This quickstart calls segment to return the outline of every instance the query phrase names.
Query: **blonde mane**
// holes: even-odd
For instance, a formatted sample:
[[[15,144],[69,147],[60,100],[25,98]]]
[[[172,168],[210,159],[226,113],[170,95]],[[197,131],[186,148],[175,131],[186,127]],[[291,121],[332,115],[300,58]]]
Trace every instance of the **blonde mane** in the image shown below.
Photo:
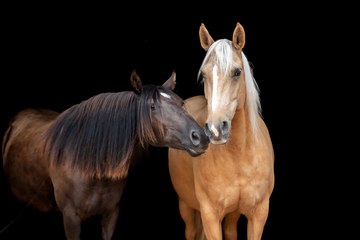
[[[246,95],[247,99],[246,99],[251,125],[255,139],[259,130],[259,116],[261,116],[261,107],[259,95],[259,89],[257,84],[254,78],[248,61],[244,53],[242,51],[242,59],[244,67],[243,72],[245,75]],[[208,50],[206,55],[203,61],[198,74],[198,81],[200,76],[200,71],[204,64],[206,63],[210,56],[214,56],[212,58],[216,63],[219,67],[222,74],[226,75],[233,66],[239,67],[239,64],[233,61],[233,57],[232,42],[226,39],[220,39],[212,44]]]

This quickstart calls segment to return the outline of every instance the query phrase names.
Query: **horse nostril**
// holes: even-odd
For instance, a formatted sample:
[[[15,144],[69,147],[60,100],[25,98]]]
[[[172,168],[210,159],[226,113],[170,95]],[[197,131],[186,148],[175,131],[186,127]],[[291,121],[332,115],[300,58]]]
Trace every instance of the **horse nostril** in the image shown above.
[[[192,142],[195,146],[198,146],[200,142],[200,137],[198,133],[197,133],[194,129],[191,133],[190,137]]]
[[[204,131],[205,129],[205,134],[209,137],[211,137],[211,133],[208,126],[208,123],[206,123],[205,126]]]
[[[230,125],[227,121],[223,121],[220,126],[221,133],[224,135],[228,133],[230,130]]]

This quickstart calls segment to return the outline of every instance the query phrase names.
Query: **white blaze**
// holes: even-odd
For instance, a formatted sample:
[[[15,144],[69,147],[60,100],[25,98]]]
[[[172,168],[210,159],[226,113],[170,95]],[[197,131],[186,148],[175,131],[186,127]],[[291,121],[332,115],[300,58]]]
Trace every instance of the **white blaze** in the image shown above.
[[[211,129],[215,136],[218,137],[219,133],[216,128],[215,128],[213,124],[212,123]]]
[[[213,68],[213,85],[212,102],[212,111],[214,112],[216,107],[218,103],[217,89],[218,83],[218,68],[216,64],[215,64]]]
[[[171,99],[170,95],[166,94],[167,93],[160,92],[161,95],[167,98]]]

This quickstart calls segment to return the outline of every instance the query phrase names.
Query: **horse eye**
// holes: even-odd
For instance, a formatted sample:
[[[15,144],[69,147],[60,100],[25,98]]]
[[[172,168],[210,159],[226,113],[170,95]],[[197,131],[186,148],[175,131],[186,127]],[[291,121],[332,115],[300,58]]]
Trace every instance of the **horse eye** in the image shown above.
[[[241,72],[241,70],[240,69],[236,69],[234,73],[234,76],[240,76]]]
[[[155,108],[155,104],[151,104],[151,110],[154,110]]]

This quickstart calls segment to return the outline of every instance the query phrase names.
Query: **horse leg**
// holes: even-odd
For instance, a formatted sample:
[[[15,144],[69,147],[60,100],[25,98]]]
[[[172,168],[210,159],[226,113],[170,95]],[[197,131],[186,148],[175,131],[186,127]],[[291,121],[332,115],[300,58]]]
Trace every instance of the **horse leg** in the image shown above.
[[[116,226],[119,214],[119,207],[117,207],[112,211],[110,211],[106,214],[102,215],[101,226],[102,224],[102,236],[104,240],[109,240],[111,239]]]
[[[185,223],[185,238],[188,240],[195,240],[197,232],[195,224],[195,209],[194,209],[190,207],[180,198],[179,199],[179,208],[180,214],[182,218]]]
[[[241,214],[236,210],[236,211],[229,213],[226,215],[225,220],[223,226],[225,238],[227,240],[235,240],[238,238],[237,229],[237,223],[239,219]]]
[[[81,226],[81,220],[79,216],[76,213],[75,209],[71,207],[68,207],[62,211],[63,217],[64,227],[65,233],[67,240],[80,240]]]
[[[217,213],[220,212],[215,210],[216,208],[211,207],[211,205],[201,205],[200,208],[201,212],[201,216],[204,229],[206,238],[208,240],[221,240],[222,236],[221,221]]]
[[[247,231],[248,240],[262,239],[261,238],[264,226],[266,222],[268,216],[269,206],[269,198],[267,198],[260,203],[259,203],[254,212],[249,216],[247,216],[248,220]]]

